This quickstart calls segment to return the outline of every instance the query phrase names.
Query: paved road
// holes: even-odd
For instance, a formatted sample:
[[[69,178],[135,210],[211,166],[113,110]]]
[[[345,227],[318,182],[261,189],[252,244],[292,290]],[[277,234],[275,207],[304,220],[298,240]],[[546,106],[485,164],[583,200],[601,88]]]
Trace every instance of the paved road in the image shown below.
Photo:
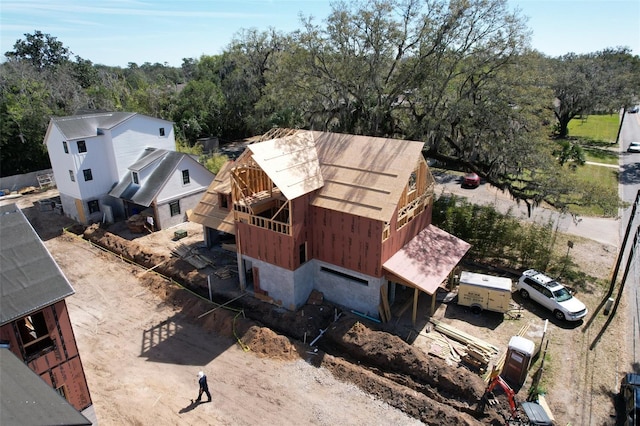
[[[622,258],[620,272],[618,276],[620,280],[624,281],[625,289],[624,297],[626,298],[628,307],[627,316],[629,335],[628,341],[631,365],[622,367],[622,373],[630,371],[640,363],[640,244],[632,247],[635,233],[640,225],[640,206],[637,206],[635,215],[630,227],[630,234]],[[620,136],[622,151],[620,162],[620,198],[630,203],[634,202],[640,188],[640,153],[627,153],[626,149],[631,141],[640,141],[640,114],[627,114],[624,118]],[[628,207],[621,212],[622,221],[620,231],[622,239],[629,223],[632,207]],[[629,254],[634,251],[634,258],[629,262]]]
[[[574,218],[570,215],[559,213],[553,210],[540,207],[534,208],[529,218],[526,204],[522,202],[516,203],[509,194],[505,193],[486,183],[482,183],[479,188],[471,189],[461,188],[458,176],[440,173],[434,173],[436,184],[435,194],[448,193],[467,198],[473,202],[479,204],[495,206],[498,211],[505,213],[510,209],[514,216],[523,220],[529,220],[538,223],[547,223],[551,221],[561,232],[588,238],[618,248],[620,241],[620,220],[594,217],[582,217]]]

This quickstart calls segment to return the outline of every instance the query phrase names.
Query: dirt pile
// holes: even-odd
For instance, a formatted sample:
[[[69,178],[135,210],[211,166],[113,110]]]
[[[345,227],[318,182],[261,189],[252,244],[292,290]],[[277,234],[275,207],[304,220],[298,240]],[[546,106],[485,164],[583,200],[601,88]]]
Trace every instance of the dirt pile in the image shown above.
[[[370,328],[349,315],[315,297],[312,304],[308,304],[294,313],[247,295],[234,295],[234,302],[222,307],[198,296],[206,286],[207,278],[181,259],[155,252],[94,225],[83,231],[83,237],[148,269],[152,268],[169,279],[132,266],[132,272],[140,277],[142,283],[169,304],[177,307],[188,320],[197,323],[206,330],[236,339],[240,346],[259,355],[282,360],[305,359],[315,365],[325,367],[341,380],[352,383],[365,391],[427,424],[473,425],[478,424],[498,424],[500,420],[494,413],[488,414],[480,421],[474,411],[484,389],[484,384],[479,377],[463,367],[448,365],[443,361],[409,345],[397,336]],[[214,292],[213,299],[219,303],[230,300],[230,294],[218,294]],[[310,347],[309,343],[321,334],[325,330],[316,347]],[[176,280],[188,288],[176,284],[170,279]]]

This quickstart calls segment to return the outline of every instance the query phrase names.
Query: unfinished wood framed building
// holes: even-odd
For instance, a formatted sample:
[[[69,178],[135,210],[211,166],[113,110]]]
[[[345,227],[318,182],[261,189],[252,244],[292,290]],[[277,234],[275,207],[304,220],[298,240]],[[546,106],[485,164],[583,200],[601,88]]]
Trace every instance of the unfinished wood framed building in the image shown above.
[[[84,424],[82,419],[96,420],[89,390],[66,304],[65,299],[73,294],[74,290],[20,209],[13,204],[0,207],[0,230],[2,237],[0,248],[0,339],[3,346],[61,396],[84,417],[77,417]],[[29,411],[30,401],[19,401],[25,405],[24,410]],[[29,417],[25,417],[22,424],[30,424]],[[56,411],[51,407],[52,414]]]
[[[422,153],[422,142],[300,130],[275,134],[249,145],[238,159],[225,165],[194,210],[190,220],[204,225],[206,243],[211,244],[219,231],[235,235],[241,287],[250,289],[293,311],[305,303],[312,290],[318,290],[331,302],[377,318],[385,316],[389,300],[394,298],[396,284],[415,289],[414,314],[419,291],[432,296],[469,248],[469,244],[431,225],[434,181]]]

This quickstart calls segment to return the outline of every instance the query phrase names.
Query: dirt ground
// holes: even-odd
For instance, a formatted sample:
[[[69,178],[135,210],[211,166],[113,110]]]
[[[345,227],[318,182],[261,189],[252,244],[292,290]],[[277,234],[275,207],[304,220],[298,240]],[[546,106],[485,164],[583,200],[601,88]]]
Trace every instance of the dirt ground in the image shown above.
[[[59,230],[73,223],[53,211],[42,211],[34,200],[56,196],[55,190],[10,200],[19,204],[77,292],[67,300],[99,424],[365,424],[499,424],[506,407],[504,400],[482,417],[473,411],[484,387],[481,373],[448,355],[427,316],[428,300],[423,294],[420,300],[419,321],[415,327],[410,323],[411,309],[383,326],[342,313],[334,323],[338,309],[324,304],[308,305],[294,314],[238,292],[233,271],[234,259],[223,252],[205,253],[214,264],[199,270],[170,254],[182,244],[196,252],[203,250],[201,226],[188,223],[178,228],[188,231],[188,238],[172,241],[173,229],[138,238],[119,229],[93,230],[93,239],[126,252],[144,267],[135,266]],[[621,374],[631,367],[620,342],[624,341],[624,318],[619,315],[603,333],[604,314],[575,325],[556,322],[548,313],[528,302],[519,308],[514,294],[514,310],[505,316],[486,312],[476,315],[453,303],[438,303],[435,318],[500,348],[492,362],[498,362],[511,336],[523,334],[539,346],[546,318],[548,346],[540,385],[558,425],[614,425],[613,400]],[[593,276],[606,280],[616,257],[616,248],[573,237],[572,260]],[[214,402],[196,405],[190,402],[197,394],[197,371],[207,372]],[[589,285],[579,296],[593,313],[605,289]],[[174,276],[176,281],[193,283],[195,294],[157,276],[155,271]],[[539,356],[518,396],[521,401],[525,399],[532,376],[539,366]],[[214,303],[208,302],[207,276],[213,277]],[[326,332],[313,347],[308,344],[326,327]],[[216,276],[220,270],[231,271],[228,278]],[[217,307],[236,298],[229,306]],[[601,333],[595,349],[590,348]]]

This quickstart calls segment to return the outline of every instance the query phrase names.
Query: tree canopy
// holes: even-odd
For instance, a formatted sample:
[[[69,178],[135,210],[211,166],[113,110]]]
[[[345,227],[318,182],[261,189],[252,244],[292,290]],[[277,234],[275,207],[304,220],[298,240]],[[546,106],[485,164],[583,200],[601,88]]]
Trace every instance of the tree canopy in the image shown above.
[[[584,55],[569,54],[558,58],[550,58],[529,49],[529,31],[522,16],[508,8],[506,0],[375,0],[333,3],[330,15],[321,22],[301,15],[301,29],[284,35],[273,28],[265,31],[240,30],[221,54],[184,59],[180,68],[158,63],[130,64],[125,68],[98,65],[75,55],[54,37],[37,31],[17,41],[0,66],[1,170],[2,176],[36,170],[49,162],[41,143],[50,117],[100,110],[139,112],[174,121],[181,144],[192,145],[201,137],[217,136],[223,141],[261,134],[273,127],[291,127],[425,141],[425,155],[458,169],[475,171],[492,184],[531,204],[544,200],[563,207],[563,194],[577,189],[560,176],[564,162],[581,158],[582,153],[573,146],[557,146],[548,139],[552,133],[566,135],[568,121],[582,114],[610,112],[637,102],[640,73],[640,59],[622,47]]]

